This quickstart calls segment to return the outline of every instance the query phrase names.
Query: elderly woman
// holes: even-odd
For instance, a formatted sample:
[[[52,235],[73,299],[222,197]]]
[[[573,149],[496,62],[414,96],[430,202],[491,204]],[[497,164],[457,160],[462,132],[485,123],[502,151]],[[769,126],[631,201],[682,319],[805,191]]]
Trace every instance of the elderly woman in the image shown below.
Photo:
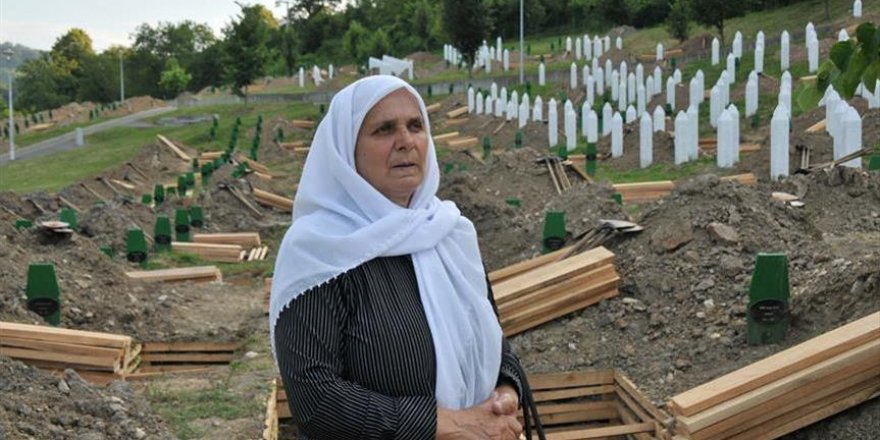
[[[452,202],[438,200],[439,170],[424,103],[416,91],[402,80],[388,76],[373,76],[353,83],[334,96],[327,116],[318,126],[296,195],[293,222],[285,236],[276,263],[271,300],[270,326],[273,349],[300,435],[308,439],[518,439],[522,429],[515,416],[525,382],[518,361],[502,335],[478,248],[475,229]]]

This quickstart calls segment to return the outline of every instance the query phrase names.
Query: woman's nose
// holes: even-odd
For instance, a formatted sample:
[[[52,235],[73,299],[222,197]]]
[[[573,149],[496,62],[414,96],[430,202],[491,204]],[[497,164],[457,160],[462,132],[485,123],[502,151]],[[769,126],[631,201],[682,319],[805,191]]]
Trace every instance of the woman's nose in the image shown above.
[[[396,138],[396,143],[395,147],[398,149],[408,149],[414,147],[414,137],[407,127],[403,127],[398,130],[398,134]]]

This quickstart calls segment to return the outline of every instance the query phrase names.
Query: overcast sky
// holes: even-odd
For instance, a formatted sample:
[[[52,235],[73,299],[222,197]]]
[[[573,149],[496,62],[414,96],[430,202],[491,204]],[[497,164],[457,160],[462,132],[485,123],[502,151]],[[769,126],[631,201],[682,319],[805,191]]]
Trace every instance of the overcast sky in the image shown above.
[[[230,22],[241,10],[234,0],[0,0],[0,41],[9,41],[42,50],[49,50],[56,40],[70,28],[77,27],[84,29],[92,39],[94,48],[98,53],[112,45],[131,46],[130,35],[138,25],[145,22],[155,26],[159,22],[177,22],[189,19],[198,23],[207,23],[219,37],[222,26]],[[276,0],[239,0],[246,4],[260,3],[270,9],[276,17],[282,16],[283,7],[276,7]]]

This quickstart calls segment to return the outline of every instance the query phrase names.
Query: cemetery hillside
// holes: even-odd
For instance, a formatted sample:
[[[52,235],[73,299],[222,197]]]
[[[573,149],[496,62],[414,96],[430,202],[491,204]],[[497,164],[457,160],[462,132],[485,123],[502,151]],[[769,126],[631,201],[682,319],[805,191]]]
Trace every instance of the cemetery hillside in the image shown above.
[[[130,43],[96,51],[91,38],[101,30],[69,26],[46,52],[3,41],[0,184],[0,439],[304,439],[270,347],[269,307],[276,257],[291,220],[303,167],[332,97],[347,85],[370,75],[394,75],[410,83],[424,98],[441,173],[438,198],[452,201],[474,225],[502,331],[522,365],[544,430],[532,439],[743,440],[876,440],[880,421],[880,0],[442,0],[290,0],[280,15],[258,3],[241,2],[219,34],[197,17],[177,22],[144,23],[130,30]]]

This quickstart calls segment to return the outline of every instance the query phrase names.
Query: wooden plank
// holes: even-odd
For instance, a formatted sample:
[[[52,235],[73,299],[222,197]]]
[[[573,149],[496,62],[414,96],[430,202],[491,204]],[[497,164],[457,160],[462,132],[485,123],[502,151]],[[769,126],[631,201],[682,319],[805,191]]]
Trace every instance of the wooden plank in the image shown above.
[[[449,132],[434,136],[433,139],[435,143],[445,142],[446,141],[460,136],[458,131],[452,131],[454,132]]]
[[[84,212],[79,207],[59,194],[57,197],[60,202],[69,208],[79,213]]]
[[[612,186],[615,191],[623,193],[624,192],[659,191],[667,191],[671,192],[675,186],[674,182],[669,180],[663,181],[641,182],[636,183],[614,184]]]
[[[210,371],[214,371],[217,367],[226,364],[217,364],[213,365],[201,364],[162,364],[158,365],[146,365],[139,368],[138,373],[190,373],[197,372],[201,373]]]
[[[846,368],[837,373],[796,389],[777,398],[752,407],[734,416],[695,432],[687,434],[691,440],[706,440],[722,434],[728,437],[763,424],[775,418],[822,399],[837,392],[850,388],[873,378],[880,377],[880,370],[877,370],[877,365],[860,366],[861,371],[852,373],[859,368]],[[678,425],[683,434],[688,432],[685,426]]]
[[[608,264],[612,262],[615,255],[603,247],[597,247],[586,252],[572,256],[564,260],[552,263],[535,270],[508,279],[493,286],[494,296],[497,302],[503,302],[556,283],[568,277],[575,272],[589,271]]]
[[[52,342],[58,342],[116,348],[126,348],[131,346],[132,341],[131,337],[106,333],[67,329],[45,326],[13,323],[0,321],[0,338],[12,337]]]
[[[273,193],[272,193],[255,188],[253,190],[253,194],[258,203],[290,212],[292,212],[293,206],[293,200]]]
[[[504,336],[511,336],[570,313],[590,306],[606,299],[613,298],[618,295],[616,284],[614,287],[598,294],[582,296],[575,296],[569,299],[576,299],[576,302],[569,302],[567,298],[565,303],[561,305],[554,305],[553,315],[534,315],[526,319],[507,324],[504,328]]]
[[[128,190],[133,191],[136,189],[136,186],[120,180],[110,178],[112,179],[109,179],[112,183],[122,187]]]
[[[467,113],[468,112],[468,108],[467,106],[463,106],[448,112],[446,114],[447,119],[454,119],[459,117]]]
[[[235,355],[231,353],[143,353],[141,356],[144,362],[155,363],[228,363],[235,359]]]
[[[194,233],[191,240],[195,243],[225,244],[232,245],[238,245],[242,247],[254,247],[261,246],[261,240],[259,232],[240,232],[236,233]]]
[[[825,399],[805,406],[798,410],[789,413],[772,421],[730,438],[730,440],[772,440],[828,417],[876,397],[880,394],[880,379],[875,378],[866,382],[834,394]]]
[[[291,123],[293,127],[304,129],[313,129],[318,124],[314,121],[308,120],[292,120]]]
[[[263,246],[263,247],[258,258],[258,260],[264,260],[266,257],[269,251],[269,247],[267,246]]]
[[[619,401],[615,403],[617,407],[619,416],[624,424],[630,424],[641,423],[636,415],[622,402]],[[639,433],[635,434],[630,434],[637,440],[653,440],[652,435],[645,433]]]
[[[21,360],[31,360],[46,361],[63,364],[74,364],[112,369],[115,372],[121,372],[121,364],[120,357],[109,358],[104,356],[94,356],[33,350],[22,348],[16,348],[4,346],[0,346],[0,354]]]
[[[826,129],[827,125],[827,121],[828,120],[824,119],[811,126],[804,131],[807,133],[817,133],[824,132]]]
[[[571,294],[577,294],[598,286],[612,279],[618,279],[614,266],[609,263],[596,269],[580,271],[575,275],[565,278],[557,283],[529,293],[515,297],[508,297],[501,301],[495,300],[502,322],[513,317],[521,314],[521,312],[537,306],[541,303],[552,301],[562,295]]]
[[[746,185],[754,185],[758,182],[756,176],[752,173],[744,173],[746,174],[741,174],[725,176],[719,178],[720,180],[725,181],[735,181],[741,184]]]
[[[144,342],[142,351],[143,353],[160,352],[233,352],[239,348],[240,343],[236,342]]]
[[[126,272],[126,275],[131,278],[149,281],[184,281],[188,280],[211,281],[222,281],[222,275],[219,269],[215,266],[199,266],[195,267],[178,268],[154,270],[150,271],[138,271]]]
[[[543,374],[528,377],[530,387],[534,391],[590,386],[609,385],[614,385],[614,369],[598,369],[593,370]]]
[[[701,411],[789,375],[800,370],[838,355],[871,340],[880,338],[880,311],[843,326],[726,375],[673,397],[670,402],[670,406],[677,415],[692,416]]]
[[[462,125],[468,122],[470,118],[459,118],[457,119],[450,119],[445,121],[445,125],[448,126],[455,126]]]
[[[157,137],[161,142],[163,144],[170,149],[181,159],[191,164],[192,159],[189,155],[185,153],[169,140],[161,134],[157,134]]]
[[[527,260],[514,264],[492,272],[489,275],[489,279],[492,284],[494,289],[495,284],[512,277],[559,260],[559,258],[571,247],[568,247],[555,251]]]
[[[42,341],[30,339],[18,338],[4,335],[0,340],[0,346],[15,348],[20,348],[38,351],[47,351],[61,353],[65,353],[95,357],[103,357],[111,360],[120,359],[124,356],[124,350],[121,348],[111,348],[71,343]]]
[[[538,409],[542,422],[546,426],[591,422],[600,421],[608,421],[618,419],[619,415],[616,406],[611,402],[598,401],[600,402],[588,402],[584,403],[570,404],[573,410],[569,411],[562,411],[554,413],[544,413],[540,407]],[[578,408],[591,408],[587,409],[575,410]]]
[[[655,423],[638,423],[600,428],[582,429],[564,432],[549,434],[547,436],[547,440],[579,440],[594,439],[632,434],[654,432],[655,428]]]
[[[569,388],[557,390],[539,391],[533,393],[533,398],[536,403],[548,401],[574,398],[579,397],[586,397],[604,394],[614,393],[615,389],[614,385],[602,385],[598,386],[592,386]]]
[[[451,140],[447,142],[450,148],[465,148],[478,145],[480,140],[476,137],[465,137],[462,138]]]
[[[271,387],[269,396],[267,400],[266,409],[266,414],[264,422],[264,429],[262,435],[262,440],[277,440],[278,436],[279,422],[277,407],[278,408],[276,379],[273,379],[271,383]]]
[[[817,387],[827,386],[828,376],[835,377],[834,373],[845,376],[851,375],[865,368],[865,364],[880,366],[880,338],[826,360],[813,365],[770,384],[753,390],[705,410],[693,416],[681,416],[677,418],[679,424],[683,425],[688,432],[695,432],[734,416],[751,408],[812,383]]]
[[[619,386],[621,390],[634,399],[634,401],[640,405],[654,420],[660,421],[664,421],[670,418],[670,415],[664,413],[645,396],[635,385],[630,379],[618,371],[615,371],[615,383]]]
[[[426,112],[430,114],[440,110],[440,109],[442,105],[441,103],[437,103],[426,106]]]
[[[247,163],[248,167],[254,171],[266,174],[270,173],[268,167],[258,162],[247,157],[242,154],[237,154],[236,159],[240,162]]]
[[[208,151],[206,152],[202,152],[199,157],[199,160],[213,161],[215,159],[221,157],[224,153],[224,151]]]

